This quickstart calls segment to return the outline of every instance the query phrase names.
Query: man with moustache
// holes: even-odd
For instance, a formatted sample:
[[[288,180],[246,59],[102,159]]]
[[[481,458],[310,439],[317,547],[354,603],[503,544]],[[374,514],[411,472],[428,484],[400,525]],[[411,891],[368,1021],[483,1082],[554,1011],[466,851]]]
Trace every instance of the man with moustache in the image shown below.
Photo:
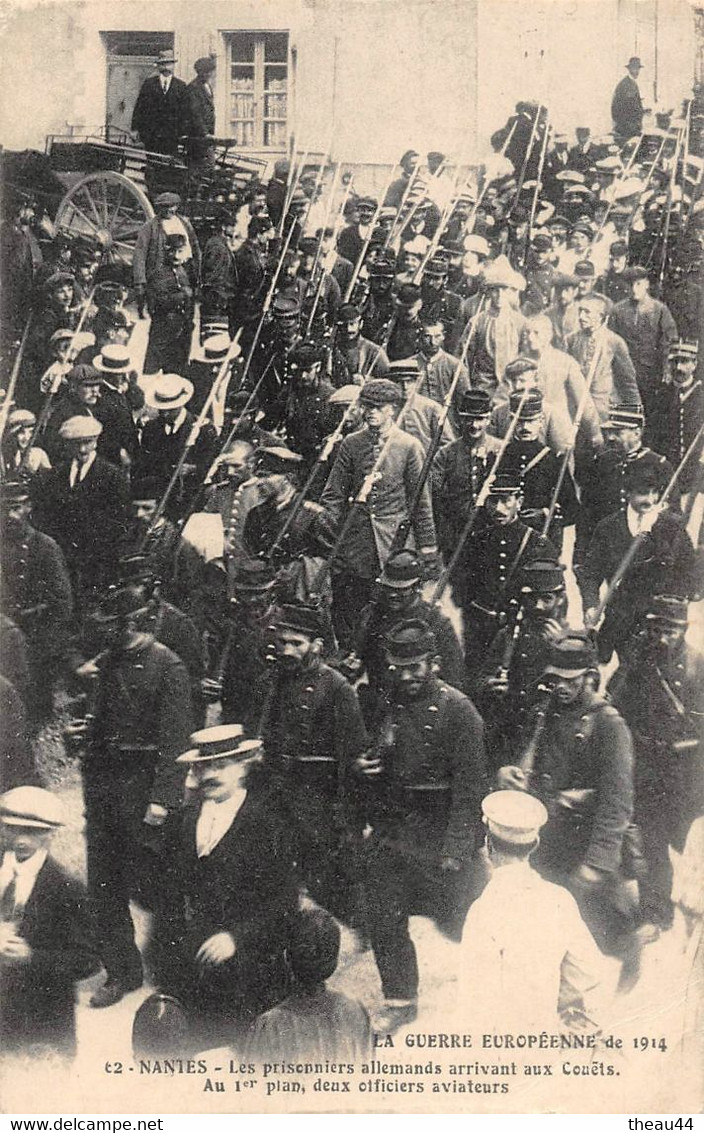
[[[485,782],[485,759],[481,717],[467,697],[438,678],[437,644],[433,632],[422,618],[409,618],[388,631],[384,644],[387,670],[384,695],[371,729],[372,747],[356,760],[360,805],[371,831],[366,846],[366,894],[369,912],[369,931],[385,999],[383,1020],[377,1022],[377,1030],[391,1032],[416,1016],[419,980],[415,948],[409,932],[410,915],[430,916],[442,934],[459,941],[471,894],[471,862]]]
[[[190,747],[173,762],[176,774],[187,768],[186,788],[191,792],[190,804],[171,815],[165,827],[166,897],[162,911],[158,981],[163,991],[176,996],[187,1011],[193,1050],[204,1050],[240,1040],[256,1016],[282,1000],[288,990],[285,952],[290,923],[297,907],[288,833],[255,784],[255,768],[261,755],[261,740],[244,738],[241,723],[205,728],[190,735]]]
[[[356,692],[342,674],[328,666],[321,658],[325,626],[316,606],[290,603],[281,607],[274,621],[275,676],[263,712],[261,735],[265,753],[264,770],[271,793],[270,804],[290,836],[300,884],[305,887],[311,896],[340,919],[349,921],[351,914],[351,864],[340,840],[347,827],[351,766],[366,748],[366,733]]]
[[[345,303],[339,309],[337,315],[337,327],[334,339],[331,380],[336,389],[351,384],[362,385],[366,377],[384,377],[388,372],[389,360],[383,347],[364,337],[361,332],[362,316],[360,309],[351,303]]]

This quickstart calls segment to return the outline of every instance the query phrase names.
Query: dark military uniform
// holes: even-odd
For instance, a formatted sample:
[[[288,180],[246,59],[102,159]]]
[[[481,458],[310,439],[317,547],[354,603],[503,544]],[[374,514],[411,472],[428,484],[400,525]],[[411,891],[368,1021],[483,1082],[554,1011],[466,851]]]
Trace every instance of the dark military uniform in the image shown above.
[[[563,455],[555,453],[539,440],[525,441],[514,439],[506,447],[501,468],[517,479],[523,498],[521,517],[527,524],[540,531],[552,502],[563,462]],[[575,523],[579,510],[575,485],[569,467],[563,477],[549,534],[554,546],[561,547],[563,528]]]
[[[324,439],[335,427],[339,416],[334,405],[329,405],[329,398],[335,390],[327,379],[319,378],[313,387],[304,386],[292,387],[285,391],[283,417],[286,433],[287,441],[292,450],[302,455],[307,469],[311,468],[315,461]]]
[[[141,959],[135,941],[128,900],[138,885],[142,859],[142,844],[150,828],[143,821],[150,802],[171,810],[181,806],[183,771],[175,762],[176,756],[186,750],[193,727],[189,676],[183,663],[169,649],[147,637],[139,648],[107,654],[101,666],[95,698],[95,724],[82,764],[85,803],[89,893],[93,904],[100,955],[110,980],[138,986],[142,981]]]
[[[376,344],[381,344],[385,342],[395,311],[395,303],[392,293],[375,294],[372,292],[369,296],[363,312],[362,333],[365,338]]]
[[[265,412],[264,423],[267,429],[276,429],[283,424],[283,408],[285,404],[285,394],[291,386],[292,355],[301,343],[300,336],[295,336],[289,341],[280,341],[277,336],[260,342],[254,353],[246,383],[248,391],[257,388],[259,403]]]
[[[631,284],[625,270],[617,273],[610,268],[603,276],[599,277],[595,286],[596,291],[604,295],[614,304],[618,303],[630,297],[631,293]]]
[[[704,658],[685,642],[672,655],[658,656],[646,637],[633,644],[609,686],[609,692],[632,730],[635,752],[635,817],[642,833],[648,875],[640,883],[642,916],[667,928],[672,922],[672,868],[667,848],[681,852],[692,821],[704,813],[704,714],[702,710],[702,689],[704,685]]]
[[[389,360],[383,347],[367,338],[360,336],[352,343],[336,340],[332,356],[332,384],[337,388],[350,384],[362,384],[362,378],[371,377],[385,377],[389,368]]]
[[[275,612],[273,606],[269,605],[255,614],[248,608],[235,607],[231,622],[224,668],[221,701],[223,722],[241,723],[248,735],[260,735],[264,708],[268,703],[274,675],[274,658],[272,636],[272,627]]]
[[[678,466],[704,423],[704,382],[697,380],[685,388],[670,384],[661,384],[655,394],[653,418],[650,425],[650,436],[658,452],[663,453],[674,466]],[[703,484],[700,460],[704,446],[704,435],[694,447],[678,478],[677,492],[702,491]]]
[[[41,720],[51,716],[53,687],[69,628],[73,604],[70,579],[62,552],[54,540],[25,521],[19,528],[4,530],[0,548],[2,611],[17,623],[25,637],[29,667],[28,688],[17,688],[20,695],[27,698],[24,706],[35,719]]]
[[[430,318],[443,322],[445,328],[444,349],[451,354],[457,354],[461,335],[464,328],[462,315],[463,311],[463,302],[460,296],[447,288],[438,291],[430,288],[422,288],[423,302],[422,312],[424,321]]]
[[[615,649],[620,653],[639,629],[654,594],[663,592],[694,596],[699,586],[697,557],[681,517],[665,511],[658,518],[651,531],[644,535],[625,575],[611,598],[599,636],[600,659],[606,663]],[[600,585],[612,579],[633,541],[625,512],[619,512],[598,523],[578,578],[585,609],[598,606]]]
[[[544,801],[550,813],[548,824],[541,830],[540,845],[532,859],[536,869],[549,879],[564,883],[579,866],[586,865],[607,874],[604,886],[592,893],[575,891],[582,913],[602,949],[613,947],[616,937],[626,926],[610,900],[624,864],[624,837],[631,821],[633,808],[633,750],[630,732],[617,710],[592,691],[576,704],[559,710],[549,706],[538,743],[530,789]],[[533,724],[530,720],[526,732],[531,733]]]
[[[456,599],[462,611],[465,625],[465,654],[470,672],[481,662],[486,650],[503,624],[511,599],[516,598],[520,587],[520,568],[536,557],[558,559],[558,552],[550,542],[519,520],[506,525],[499,525],[484,520],[479,516],[455,569],[453,583]]]
[[[291,836],[300,878],[313,896],[338,917],[349,920],[351,895],[351,862],[340,850],[350,765],[366,746],[366,733],[356,693],[341,674],[316,660],[301,672],[291,675],[277,671],[265,709],[261,732],[265,753],[265,765],[273,784],[276,810]]]
[[[410,318],[396,318],[386,348],[387,356],[391,362],[408,358],[416,354],[419,349],[422,326],[419,317]]]
[[[486,442],[479,450],[469,446],[463,438],[440,448],[434,460],[431,473],[433,508],[438,537],[438,544],[444,559],[448,562],[459,540],[461,533],[476,502],[478,494],[494,463],[500,444],[496,438],[487,437]]]
[[[420,698],[404,705],[383,700],[372,732],[373,752],[381,759],[383,772],[359,788],[373,833],[368,843],[367,884],[370,935],[386,998],[414,999],[419,984],[415,947],[408,932],[410,915],[432,916],[439,929],[451,938],[459,940],[471,895],[470,861],[474,850],[480,802],[486,783],[481,719],[470,700],[457,690],[432,677]],[[461,865],[458,871],[443,870],[440,863],[448,857]]]
[[[434,634],[440,666],[438,675],[446,683],[464,692],[466,675],[462,650],[452,623],[442,612],[438,605],[430,604],[417,595],[415,600],[400,612],[389,610],[381,602],[371,603],[362,611],[359,623],[359,638],[362,643],[358,651],[368,678],[368,686],[360,691],[360,700],[364,692],[363,704],[366,714],[374,710],[383,689],[386,664],[383,642],[388,631],[401,620],[421,618]]]

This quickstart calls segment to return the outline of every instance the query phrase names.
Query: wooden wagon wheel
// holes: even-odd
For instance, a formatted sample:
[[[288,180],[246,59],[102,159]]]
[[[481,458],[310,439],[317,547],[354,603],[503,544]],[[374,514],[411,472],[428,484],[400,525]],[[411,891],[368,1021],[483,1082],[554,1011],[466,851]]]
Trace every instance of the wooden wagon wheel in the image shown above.
[[[103,248],[106,262],[130,266],[138,231],[155,214],[146,194],[125,175],[110,171],[100,171],[86,175],[72,187],[60,203],[55,220],[56,227],[73,235],[91,239]]]

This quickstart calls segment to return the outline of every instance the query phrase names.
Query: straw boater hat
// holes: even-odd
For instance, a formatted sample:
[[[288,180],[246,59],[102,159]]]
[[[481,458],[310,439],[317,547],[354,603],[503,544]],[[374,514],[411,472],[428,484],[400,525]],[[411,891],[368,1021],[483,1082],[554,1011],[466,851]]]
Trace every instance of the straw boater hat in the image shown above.
[[[194,747],[177,757],[176,762],[184,764],[196,764],[215,761],[224,758],[243,760],[250,758],[261,749],[261,739],[244,739],[244,728],[238,724],[229,724],[205,728],[191,734],[190,741]]]
[[[132,367],[129,349],[125,346],[120,344],[106,344],[99,355],[94,357],[92,364],[95,369],[106,374],[116,374],[128,372]]]
[[[145,402],[151,408],[158,410],[181,408],[188,404],[193,396],[194,386],[189,380],[177,374],[167,373],[168,374],[159,373],[145,385]]]

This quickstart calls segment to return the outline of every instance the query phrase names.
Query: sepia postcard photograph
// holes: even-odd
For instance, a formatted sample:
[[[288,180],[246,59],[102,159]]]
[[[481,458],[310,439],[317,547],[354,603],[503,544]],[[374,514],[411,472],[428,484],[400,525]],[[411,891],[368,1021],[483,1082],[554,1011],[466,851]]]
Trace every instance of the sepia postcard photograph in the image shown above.
[[[517,1125],[520,1115],[671,1115],[670,1128],[693,1130],[704,1086],[704,0],[0,0],[0,1114],[50,1116],[46,1129],[92,1129],[100,1115],[142,1115],[124,1128],[162,1129],[167,1116],[310,1114],[502,1115]]]

